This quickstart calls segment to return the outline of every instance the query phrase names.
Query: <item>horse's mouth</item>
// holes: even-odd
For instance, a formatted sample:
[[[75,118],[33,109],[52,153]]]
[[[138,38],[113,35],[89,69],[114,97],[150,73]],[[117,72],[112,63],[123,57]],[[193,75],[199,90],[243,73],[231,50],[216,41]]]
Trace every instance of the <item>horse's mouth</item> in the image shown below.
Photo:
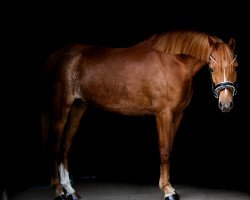
[[[219,105],[220,110],[223,112],[230,112],[232,109],[234,105],[232,101],[230,102],[219,102],[218,107]]]
[[[227,107],[229,108],[224,107],[219,109],[221,110],[221,111],[225,113],[228,112],[230,112],[231,111],[233,107]]]

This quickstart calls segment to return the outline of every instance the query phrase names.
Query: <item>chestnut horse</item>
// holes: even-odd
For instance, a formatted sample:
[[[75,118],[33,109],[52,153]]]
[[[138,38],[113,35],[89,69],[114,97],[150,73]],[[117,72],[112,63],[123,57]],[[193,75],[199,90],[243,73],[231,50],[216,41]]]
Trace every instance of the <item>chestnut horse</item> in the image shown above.
[[[78,128],[81,119],[90,103],[97,105],[106,110],[126,115],[154,115],[156,119],[160,157],[160,169],[159,186],[163,192],[165,200],[180,198],[171,184],[169,171],[170,167],[169,159],[176,132],[182,118],[184,110],[189,104],[193,93],[192,86],[193,78],[202,67],[209,65],[215,97],[218,98],[218,106],[222,112],[229,112],[233,106],[233,98],[236,93],[236,73],[237,61],[234,53],[235,41],[232,37],[227,44],[217,37],[204,32],[190,31],[172,31],[161,34],[156,34],[141,42],[130,47],[122,48],[108,48],[89,45],[77,44],[67,46],[59,50],[50,56],[43,72],[42,79],[42,94],[43,108],[42,121],[45,126],[43,133],[49,143],[52,157],[52,169],[51,184],[55,191],[55,200],[71,199],[76,200],[80,198],[70,182],[68,167],[68,155],[73,138]]]

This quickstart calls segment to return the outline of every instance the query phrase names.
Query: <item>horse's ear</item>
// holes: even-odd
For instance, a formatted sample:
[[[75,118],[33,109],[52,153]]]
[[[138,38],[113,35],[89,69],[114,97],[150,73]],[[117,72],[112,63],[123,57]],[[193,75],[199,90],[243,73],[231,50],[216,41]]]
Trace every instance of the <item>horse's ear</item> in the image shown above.
[[[218,46],[221,42],[221,40],[217,38],[214,38],[209,36],[208,38],[208,42],[211,48],[211,49],[215,49],[219,47]]]
[[[228,41],[228,45],[233,51],[235,48],[236,42],[234,38],[230,38],[229,43]]]
[[[209,36],[208,38],[208,42],[211,48],[212,47],[216,45],[214,44],[216,44],[214,40]]]

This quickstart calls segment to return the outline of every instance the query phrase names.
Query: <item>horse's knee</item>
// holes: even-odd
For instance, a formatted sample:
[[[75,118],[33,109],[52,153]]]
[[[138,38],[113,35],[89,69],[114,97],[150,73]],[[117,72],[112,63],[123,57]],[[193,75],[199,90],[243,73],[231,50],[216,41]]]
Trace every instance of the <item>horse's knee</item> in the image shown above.
[[[163,163],[167,163],[169,161],[170,153],[170,152],[165,150],[161,150],[160,153],[161,162]]]

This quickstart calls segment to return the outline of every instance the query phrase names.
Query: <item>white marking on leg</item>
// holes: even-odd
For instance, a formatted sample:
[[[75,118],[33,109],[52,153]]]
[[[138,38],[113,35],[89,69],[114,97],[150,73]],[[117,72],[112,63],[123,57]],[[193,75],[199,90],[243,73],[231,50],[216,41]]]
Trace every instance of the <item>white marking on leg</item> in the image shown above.
[[[59,168],[60,182],[62,186],[66,191],[66,196],[67,196],[75,192],[75,191],[72,187],[70,183],[69,175],[68,171],[64,166],[62,163],[59,166]]]
[[[164,198],[168,197],[172,195],[176,194],[175,190],[171,185],[170,183],[169,185],[164,187]]]
[[[164,198],[168,197],[175,194],[175,192],[170,192],[172,193],[166,193],[164,194]]]

